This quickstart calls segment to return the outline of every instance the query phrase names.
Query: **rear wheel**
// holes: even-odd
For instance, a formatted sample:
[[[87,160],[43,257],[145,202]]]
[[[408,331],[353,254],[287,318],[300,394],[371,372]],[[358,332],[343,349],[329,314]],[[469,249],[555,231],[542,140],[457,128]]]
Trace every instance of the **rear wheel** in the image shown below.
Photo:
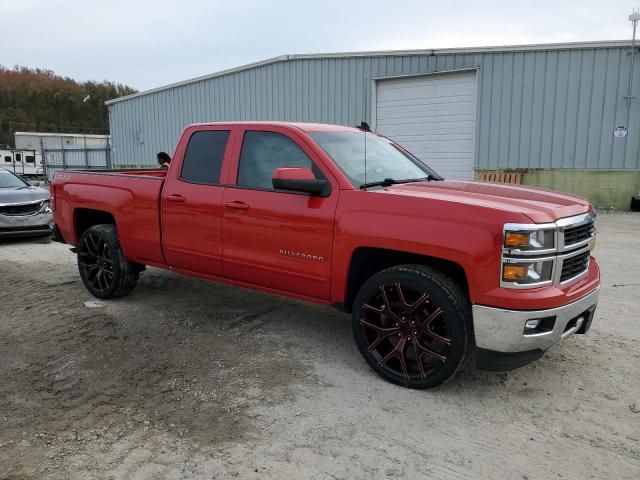
[[[469,302],[458,285],[441,273],[431,268],[419,265],[405,265],[387,269],[371,277],[361,288],[354,301],[352,325],[356,343],[363,357],[376,372],[391,382],[411,388],[428,388],[438,385],[452,377],[462,367],[469,348],[469,326],[471,322]]]
[[[106,299],[120,297],[129,293],[137,283],[140,269],[138,265],[131,262],[126,258],[120,247],[115,226],[110,224],[99,224],[86,229],[81,236],[77,246],[77,257],[79,273],[85,286],[89,292],[97,298]]]

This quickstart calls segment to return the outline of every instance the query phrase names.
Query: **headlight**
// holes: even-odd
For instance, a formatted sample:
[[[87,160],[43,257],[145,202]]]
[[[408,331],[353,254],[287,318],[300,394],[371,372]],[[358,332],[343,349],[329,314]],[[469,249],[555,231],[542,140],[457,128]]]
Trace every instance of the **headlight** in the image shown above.
[[[553,282],[554,266],[556,251],[556,238],[557,226],[553,224],[521,224],[509,223],[504,226],[502,248],[503,252],[500,276],[502,286],[508,288],[532,288],[549,285]]]
[[[532,252],[540,253],[546,251],[551,251],[555,249],[555,228],[531,229],[519,229],[514,225],[509,228],[505,228],[503,240],[503,246],[505,250],[520,252]]]
[[[50,202],[47,200],[46,200],[42,202],[40,208],[40,213],[46,213],[44,214],[51,213],[52,213],[52,208],[51,210]]]
[[[538,259],[530,261],[522,259],[505,259],[502,268],[502,281],[505,286],[509,286],[517,288],[519,286],[541,286],[552,282],[554,258]]]

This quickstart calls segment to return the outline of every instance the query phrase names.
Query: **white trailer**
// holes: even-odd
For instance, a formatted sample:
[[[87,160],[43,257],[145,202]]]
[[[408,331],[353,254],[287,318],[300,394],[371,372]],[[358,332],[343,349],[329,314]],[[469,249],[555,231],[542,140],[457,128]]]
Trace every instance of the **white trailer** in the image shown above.
[[[108,168],[110,164],[110,135],[84,134],[75,134],[48,132],[15,132],[15,150],[34,150],[38,157],[36,161],[39,166],[36,175],[41,175],[43,169],[48,180],[51,180],[56,170],[65,169],[91,168],[100,169]]]
[[[15,149],[0,149],[0,167],[3,167],[13,172],[18,175],[29,177],[42,176],[44,173],[41,153],[35,150]]]

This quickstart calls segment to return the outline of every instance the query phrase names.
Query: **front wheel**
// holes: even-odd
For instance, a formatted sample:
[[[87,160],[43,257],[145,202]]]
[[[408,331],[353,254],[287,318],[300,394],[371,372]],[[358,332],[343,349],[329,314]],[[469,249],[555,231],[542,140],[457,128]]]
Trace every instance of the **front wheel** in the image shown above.
[[[101,224],[92,226],[83,232],[77,246],[77,259],[80,276],[87,290],[94,296],[101,299],[109,299],[123,296],[129,293],[137,283],[140,269],[126,258],[120,247],[115,226],[110,224]]]
[[[469,301],[458,285],[441,273],[431,268],[420,265],[404,265],[387,269],[372,276],[360,289],[355,299],[352,312],[352,327],[356,343],[361,353],[370,366],[381,376],[391,382],[411,388],[426,388],[433,387],[453,377],[462,366],[469,349],[469,326],[471,322]]]

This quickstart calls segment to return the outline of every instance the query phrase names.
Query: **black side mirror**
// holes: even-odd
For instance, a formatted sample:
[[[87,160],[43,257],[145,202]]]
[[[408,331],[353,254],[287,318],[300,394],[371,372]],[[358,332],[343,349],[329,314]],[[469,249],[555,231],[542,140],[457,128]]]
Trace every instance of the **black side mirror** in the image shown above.
[[[306,193],[313,195],[327,197],[330,193],[330,183],[324,179],[317,179],[310,168],[296,167],[290,167],[288,168],[279,168],[275,170],[272,179],[272,184],[274,189]]]

